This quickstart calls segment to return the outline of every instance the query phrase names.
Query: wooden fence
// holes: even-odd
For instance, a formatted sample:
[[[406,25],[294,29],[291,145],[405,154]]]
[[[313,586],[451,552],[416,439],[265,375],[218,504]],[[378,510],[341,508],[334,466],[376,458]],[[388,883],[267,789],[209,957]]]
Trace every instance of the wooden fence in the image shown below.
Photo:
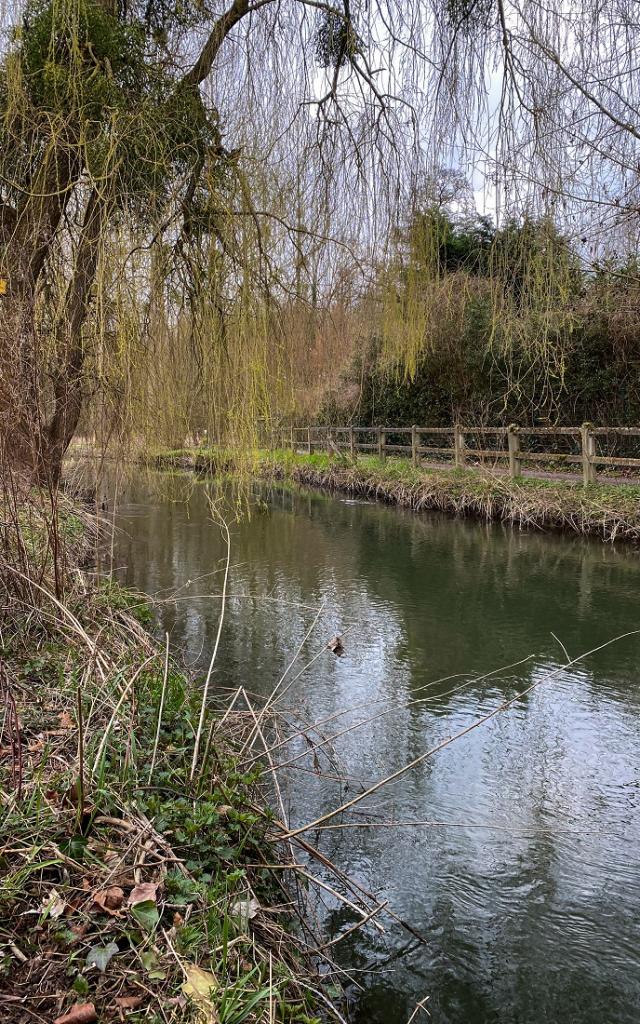
[[[316,426],[294,427],[278,432],[275,440],[284,447],[311,452],[315,450],[344,450],[355,456],[359,452],[375,453],[383,460],[388,454],[409,457],[416,467],[424,460],[437,460],[460,467],[504,460],[508,465],[509,475],[514,479],[522,474],[523,463],[544,464],[546,469],[580,466],[584,485],[596,482],[598,466],[640,470],[640,458],[618,457],[599,452],[599,443],[603,440],[640,438],[640,427],[597,427],[585,422],[581,427],[491,427],[485,426],[413,427],[326,427]],[[547,438],[561,438],[570,451],[542,450]],[[527,446],[534,442],[536,451]]]

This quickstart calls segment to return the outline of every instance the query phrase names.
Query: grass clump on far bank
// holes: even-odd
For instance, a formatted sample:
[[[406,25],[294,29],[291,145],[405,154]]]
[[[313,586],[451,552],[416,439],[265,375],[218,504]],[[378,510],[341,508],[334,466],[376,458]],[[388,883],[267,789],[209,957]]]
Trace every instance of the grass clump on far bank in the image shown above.
[[[360,456],[354,461],[348,455],[321,453],[302,454],[283,450],[262,454],[261,473],[282,479],[287,478],[306,486],[318,487],[396,505],[418,511],[438,511],[450,514],[505,522],[524,528],[564,530],[580,534],[597,536],[606,541],[640,539],[640,486],[598,483],[584,487],[579,482],[523,477],[514,480],[480,468],[458,469],[415,468],[410,461],[392,457],[382,460],[374,456]]]
[[[316,977],[297,940],[284,927],[279,909],[287,901],[274,860],[272,817],[257,787],[258,769],[244,770],[240,754],[247,737],[246,713],[208,714],[194,771],[194,744],[201,711],[200,690],[178,669],[145,630],[151,613],[145,603],[112,581],[98,582],[68,558],[52,579],[49,555],[24,586],[25,545],[19,536],[0,562],[4,598],[0,650],[0,693],[4,714],[0,745],[0,1018],[13,1023],[41,1020],[83,1024],[116,1020],[234,1024],[264,1020],[305,1024],[318,1020],[307,980]],[[62,583],[63,599],[54,594]]]

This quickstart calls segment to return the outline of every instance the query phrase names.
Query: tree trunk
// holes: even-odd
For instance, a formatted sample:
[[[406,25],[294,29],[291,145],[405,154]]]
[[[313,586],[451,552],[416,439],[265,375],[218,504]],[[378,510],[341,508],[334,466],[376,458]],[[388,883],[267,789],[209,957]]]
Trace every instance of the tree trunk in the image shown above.
[[[0,444],[4,464],[16,467],[31,477],[38,472],[40,439],[43,429],[41,400],[42,356],[36,318],[36,299],[38,283],[77,177],[80,159],[71,139],[65,138],[53,147],[44,157],[21,204],[15,210],[4,205],[0,238],[4,250],[0,262],[0,275],[7,280],[6,293],[0,300]]]
[[[39,477],[54,485],[59,483],[63,459],[77,428],[83,404],[83,379],[84,357],[83,328],[91,302],[91,293],[97,269],[102,233],[108,219],[108,200],[94,190],[89,197],[77,250],[74,272],[67,289],[64,306],[56,327],[56,335],[59,353],[53,391],[53,409],[50,419],[42,431],[39,458]]]
[[[63,457],[74,435],[82,409],[84,352],[83,327],[90,305],[92,288],[97,268],[102,233],[108,217],[108,203],[104,197],[92,191],[87,203],[82,227],[76,248],[74,269],[66,291],[63,306],[53,331],[55,346],[52,367],[43,350],[37,319],[34,259],[40,274],[43,244],[33,237],[18,272],[11,278],[6,315],[0,324],[1,373],[0,378],[0,442],[5,460],[30,478],[54,488],[59,483]]]

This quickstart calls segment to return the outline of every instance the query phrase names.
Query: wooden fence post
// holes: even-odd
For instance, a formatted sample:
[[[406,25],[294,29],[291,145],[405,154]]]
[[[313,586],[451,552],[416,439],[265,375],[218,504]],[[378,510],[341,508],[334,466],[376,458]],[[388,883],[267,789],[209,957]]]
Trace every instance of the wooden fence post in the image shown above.
[[[583,475],[583,485],[586,486],[597,481],[597,475],[596,468],[592,461],[596,453],[596,447],[595,438],[590,429],[592,424],[585,422],[580,429],[581,435],[581,448]]]
[[[411,429],[411,438],[412,460],[413,467],[417,467],[418,463],[418,430],[417,426],[413,425]]]
[[[518,426],[514,424],[510,424],[508,428],[508,432],[507,436],[508,440],[509,462],[509,473],[511,478],[518,478],[521,474],[521,461],[519,457],[520,449],[520,440],[518,430]]]
[[[455,466],[459,468],[463,467],[465,463],[465,441],[464,434],[460,425],[454,425],[454,440]]]
[[[386,436],[381,427],[377,427],[377,445],[378,457],[383,461],[385,457],[385,448]]]
[[[307,427],[307,454],[311,454],[312,450],[311,439],[311,427]]]
[[[349,447],[351,458],[354,459],[355,457],[355,432],[352,424],[349,428]]]

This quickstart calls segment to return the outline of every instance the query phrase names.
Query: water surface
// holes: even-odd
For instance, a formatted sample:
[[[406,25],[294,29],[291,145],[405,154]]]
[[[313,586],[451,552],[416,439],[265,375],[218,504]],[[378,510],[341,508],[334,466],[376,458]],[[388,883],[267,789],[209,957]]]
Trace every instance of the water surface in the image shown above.
[[[640,1017],[640,637],[626,638],[559,673],[560,665],[618,635],[639,628],[640,559],[632,550],[572,538],[526,533],[301,492],[282,491],[263,496],[251,518],[232,525],[232,571],[223,640],[214,675],[215,685],[269,694],[323,609],[279,701],[291,722],[326,723],[286,747],[286,755],[300,758],[285,779],[284,797],[292,824],[306,824],[538,682],[510,707],[332,823],[439,822],[394,828],[331,829],[310,834],[330,858],[384,900],[428,941],[423,945],[389,921],[382,936],[370,927],[332,950],[364,987],[357,1013],[362,1024],[400,1024],[424,997],[434,1024],[636,1024]],[[189,664],[206,667],[217,628],[224,542],[211,517],[206,484],[151,475],[127,486],[120,497],[114,557],[124,579],[149,594],[172,598],[160,606],[160,627]],[[347,930],[356,920],[343,906],[327,904],[323,923],[329,937]],[[294,678],[336,632],[345,635],[342,659],[326,651],[298,678]],[[343,732],[328,746],[313,757],[309,743]]]

